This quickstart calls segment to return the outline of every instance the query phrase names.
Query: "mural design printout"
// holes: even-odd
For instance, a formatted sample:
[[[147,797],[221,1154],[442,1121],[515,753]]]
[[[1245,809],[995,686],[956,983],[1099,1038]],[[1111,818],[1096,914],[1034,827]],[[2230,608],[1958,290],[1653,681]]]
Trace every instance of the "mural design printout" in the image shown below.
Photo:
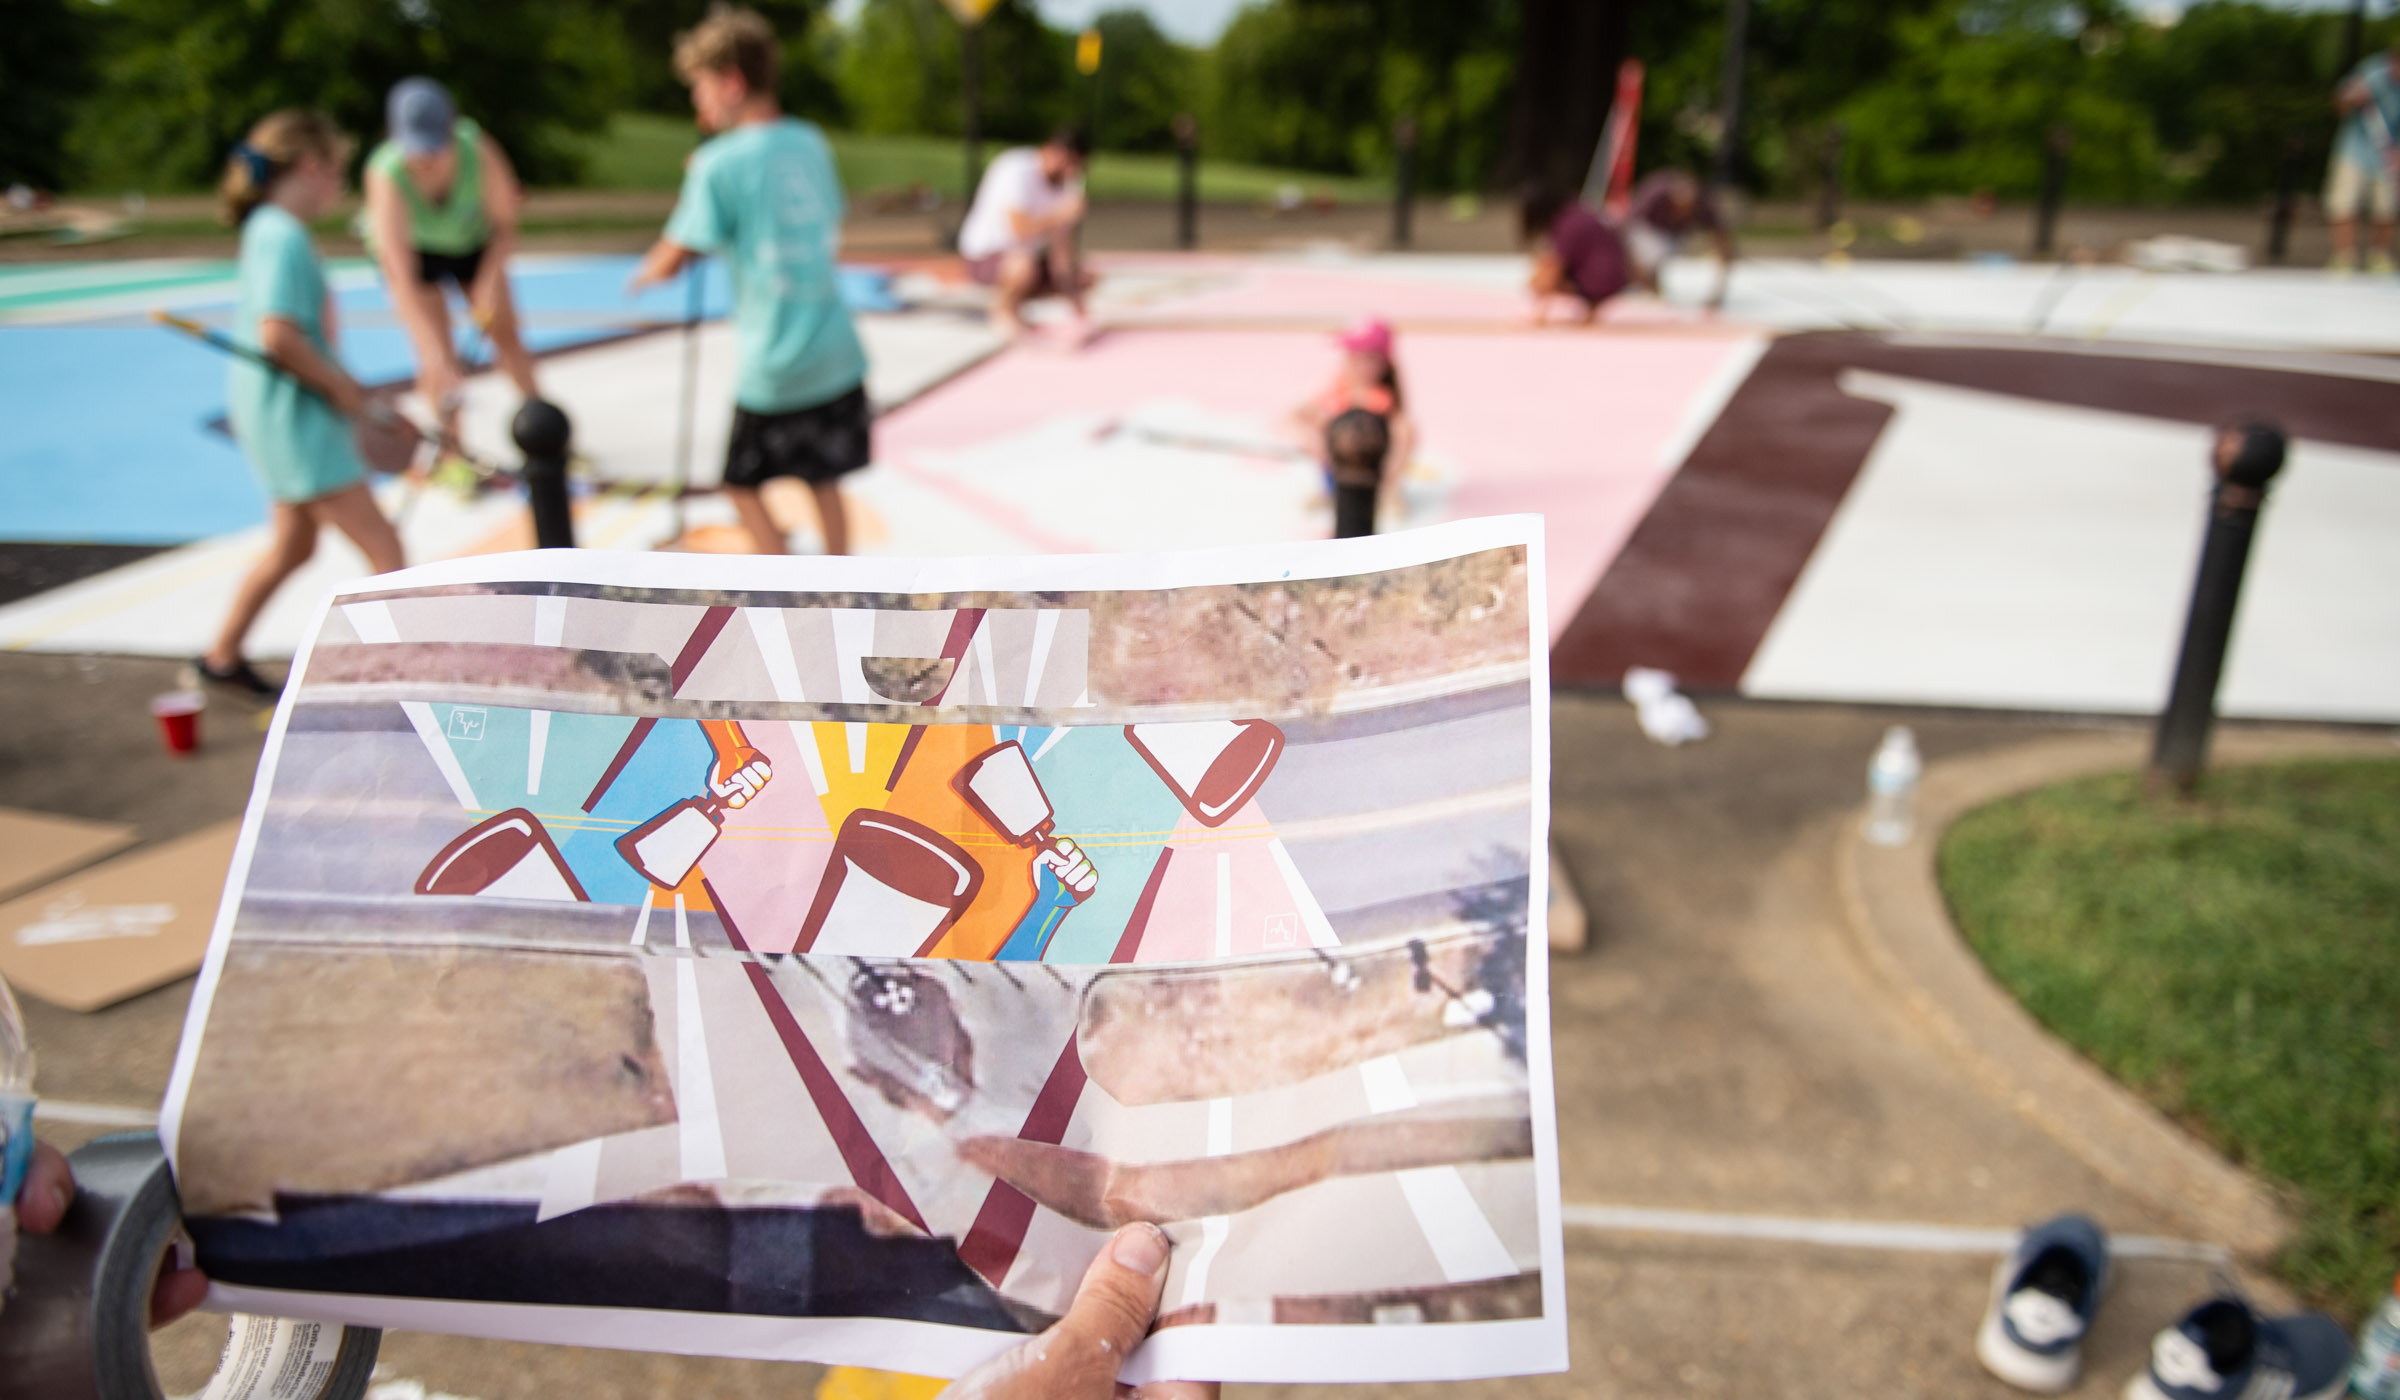
[[[1135,557],[912,561],[529,554],[467,559],[363,581],[329,599],[275,722],[169,1095],[165,1126],[192,1235],[223,1304],[247,1311],[548,1341],[958,1371],[1052,1320],[1111,1229],[1148,1219],[1175,1245],[1159,1326],[1125,1375],[1272,1380],[1436,1379],[1564,1368],[1564,1322],[1543,947],[1548,718],[1538,523],[1513,517],[1364,540]]]

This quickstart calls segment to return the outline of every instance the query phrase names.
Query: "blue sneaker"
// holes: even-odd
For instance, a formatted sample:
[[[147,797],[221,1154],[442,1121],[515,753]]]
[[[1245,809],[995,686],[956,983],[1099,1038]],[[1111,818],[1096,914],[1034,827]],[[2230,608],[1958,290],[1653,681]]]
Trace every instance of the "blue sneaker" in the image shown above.
[[[2201,1304],[2155,1338],[2148,1368],[2126,1384],[2124,1400],[2334,1400],[2344,1389],[2351,1350],[2349,1335],[2333,1319],[2313,1312],[2266,1319],[2238,1298],[2222,1297]]]
[[[2109,1263],[2105,1231],[2087,1217],[2069,1213],[2029,1228],[1995,1271],[1990,1299],[1977,1337],[1976,1352],[1986,1369],[2015,1388],[2046,1393],[2064,1392],[2074,1386],[2079,1376],[2081,1347],[2107,1282]]]

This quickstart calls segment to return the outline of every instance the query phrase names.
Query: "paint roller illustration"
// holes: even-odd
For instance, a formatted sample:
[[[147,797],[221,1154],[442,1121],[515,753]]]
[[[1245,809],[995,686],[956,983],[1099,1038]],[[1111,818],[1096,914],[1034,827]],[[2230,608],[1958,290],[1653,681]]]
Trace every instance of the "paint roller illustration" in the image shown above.
[[[588,902],[589,897],[538,817],[527,809],[506,809],[472,827],[445,845],[421,871],[413,888],[418,895],[471,896],[563,902]]]
[[[772,778],[771,765],[749,742],[737,721],[700,721],[713,750],[705,794],[677,802],[617,839],[615,847],[626,862],[658,888],[672,889],[683,883],[721,834],[725,813],[741,808],[758,795]]]
[[[816,894],[796,936],[793,952],[895,957],[927,956],[973,902],[983,883],[983,871],[965,851],[947,837],[901,814],[858,808],[840,826]]]
[[[1200,824],[1212,828],[1220,826],[1254,797],[1276,765],[1286,743],[1282,731],[1270,722],[1254,720],[1210,721],[1126,725],[1126,739]]]
[[[1067,914],[1095,892],[1098,875],[1087,855],[1071,840],[1054,832],[1055,812],[1019,742],[1006,740],[968,760],[952,778],[952,787],[985,822],[1015,845],[1033,848],[1037,891],[1027,910],[994,957],[995,961],[1040,960]]]

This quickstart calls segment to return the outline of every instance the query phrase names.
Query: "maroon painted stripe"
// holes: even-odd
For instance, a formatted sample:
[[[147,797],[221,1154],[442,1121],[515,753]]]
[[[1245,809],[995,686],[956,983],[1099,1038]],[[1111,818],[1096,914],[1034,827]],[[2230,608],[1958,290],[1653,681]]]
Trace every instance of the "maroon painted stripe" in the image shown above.
[[[997,1287],[1020,1251],[1032,1219],[1036,1203],[1006,1182],[995,1182],[958,1250],[961,1260]],[[1031,1108],[1018,1138],[1056,1145],[1061,1142],[1088,1079],[1074,1039],[1069,1040]],[[1118,964],[1132,961],[1161,887],[1173,848],[1163,847],[1110,961]]]
[[[718,606],[708,608],[670,667],[671,694],[688,679],[736,611],[732,607]],[[656,717],[644,716],[637,721],[582,805],[582,811],[592,812],[657,723]]]
[[[940,704],[957,677],[973,634],[987,610],[980,608],[962,608],[955,611],[940,655],[955,662],[953,671],[941,690],[923,703],[928,707]],[[885,785],[887,791],[896,791],[897,783],[921,740],[926,725],[912,724]]]
[[[930,1230],[907,1191],[775,987],[768,970],[754,959],[745,962],[745,971],[768,1016],[857,1186],[928,1234]],[[750,949],[704,876],[701,883],[736,950],[748,955]]]

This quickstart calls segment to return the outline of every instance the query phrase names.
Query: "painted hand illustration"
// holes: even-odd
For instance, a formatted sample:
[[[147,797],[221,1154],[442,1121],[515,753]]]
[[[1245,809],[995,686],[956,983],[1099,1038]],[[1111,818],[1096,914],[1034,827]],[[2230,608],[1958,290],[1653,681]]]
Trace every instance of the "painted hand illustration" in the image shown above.
[[[750,744],[738,721],[701,721],[701,726],[716,756],[710,770],[708,787],[728,809],[739,810],[758,794],[772,777],[771,767],[762,753]]]
[[[1055,812],[1019,742],[1003,741],[966,762],[952,779],[952,787],[985,822],[1016,845],[1034,847],[1035,896],[994,957],[996,961],[1039,960],[1068,912],[1088,898],[1097,887],[1097,872],[1087,855],[1068,838],[1054,832]]]

